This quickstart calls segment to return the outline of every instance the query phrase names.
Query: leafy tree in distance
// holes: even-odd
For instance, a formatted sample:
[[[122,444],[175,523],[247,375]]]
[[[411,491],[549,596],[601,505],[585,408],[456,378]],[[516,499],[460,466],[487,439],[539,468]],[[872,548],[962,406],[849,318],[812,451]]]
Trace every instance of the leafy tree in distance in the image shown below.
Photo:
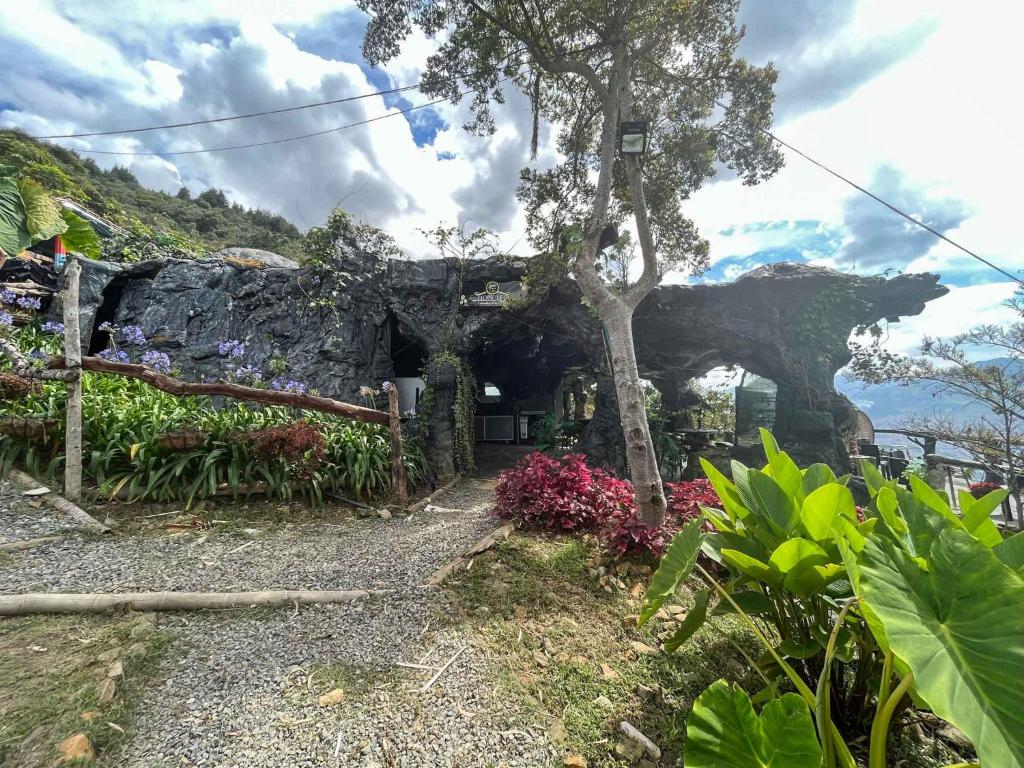
[[[629,465],[641,521],[652,526],[663,523],[666,504],[644,408],[644,398],[633,346],[631,319],[635,309],[669,269],[686,265],[698,270],[707,265],[708,245],[681,211],[682,203],[715,173],[718,163],[732,169],[747,184],[757,183],[782,167],[782,154],[759,130],[772,123],[774,67],[753,67],[735,54],[744,32],[734,22],[740,0],[553,0],[544,3],[521,0],[358,0],[371,17],[363,43],[364,57],[373,65],[393,59],[414,27],[431,36],[445,31],[444,41],[429,59],[421,88],[428,95],[458,101],[464,89],[472,90],[470,131],[487,134],[495,129],[489,102],[502,102],[506,80],[530,96],[534,112],[534,151],[540,116],[558,127],[557,148],[562,159],[546,170],[524,169],[517,195],[525,205],[530,239],[540,249],[558,249],[563,231],[578,231],[577,243],[569,255],[572,275],[606,327]],[[635,283],[622,288],[602,278],[597,269],[600,236],[609,224],[620,224],[633,217],[644,267]],[[617,155],[619,122],[639,119],[650,120],[649,150],[644,158]]]

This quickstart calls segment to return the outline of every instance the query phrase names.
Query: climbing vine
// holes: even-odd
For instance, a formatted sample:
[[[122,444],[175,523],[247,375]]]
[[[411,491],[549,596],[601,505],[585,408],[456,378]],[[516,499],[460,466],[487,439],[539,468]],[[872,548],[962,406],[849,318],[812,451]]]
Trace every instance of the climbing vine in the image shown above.
[[[429,413],[435,405],[434,395],[431,391],[433,381],[443,377],[442,371],[447,367],[455,371],[454,426],[453,455],[456,471],[469,476],[475,472],[474,448],[475,440],[475,431],[474,427],[476,407],[477,386],[475,378],[468,363],[450,351],[444,350],[432,355],[426,364],[423,377],[427,384],[426,391],[422,397],[418,408],[425,414],[421,422],[423,430],[429,419]]]

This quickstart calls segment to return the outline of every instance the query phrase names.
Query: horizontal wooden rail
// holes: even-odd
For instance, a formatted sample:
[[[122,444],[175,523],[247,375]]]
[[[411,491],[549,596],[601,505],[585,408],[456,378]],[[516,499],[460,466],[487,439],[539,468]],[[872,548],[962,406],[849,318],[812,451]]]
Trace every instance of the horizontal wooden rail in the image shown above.
[[[114,362],[102,358],[88,356],[82,358],[82,368],[94,372],[119,375],[140,380],[159,390],[178,396],[200,395],[211,396],[220,396],[272,405],[289,406],[333,414],[354,420],[383,425],[388,425],[390,421],[388,413],[319,396],[257,388],[225,382],[187,382],[159,373],[144,365]],[[55,357],[48,362],[47,368],[51,370],[61,370],[66,368],[64,357]]]

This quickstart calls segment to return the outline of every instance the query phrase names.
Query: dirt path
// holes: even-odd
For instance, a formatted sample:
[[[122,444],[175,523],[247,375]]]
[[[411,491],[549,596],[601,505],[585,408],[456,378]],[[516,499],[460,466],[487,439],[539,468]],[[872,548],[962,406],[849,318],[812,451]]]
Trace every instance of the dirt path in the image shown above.
[[[353,520],[339,527],[294,525],[256,535],[232,534],[115,538],[72,537],[61,543],[11,555],[0,567],[6,592],[165,589],[243,590],[248,588],[387,589],[388,595],[349,605],[305,607],[300,610],[203,612],[159,615],[158,626],[172,637],[158,678],[137,704],[135,733],[116,764],[132,766],[289,766],[461,766],[540,766],[556,764],[541,727],[515,728],[505,705],[494,692],[493,673],[454,622],[440,591],[419,586],[427,576],[498,525],[492,515],[493,481],[467,481],[412,518]],[[5,497],[0,509],[0,532],[23,515],[20,500]],[[428,691],[420,690],[436,670],[399,666],[399,662],[441,667],[458,652],[454,662]],[[320,697],[341,688],[337,704]]]

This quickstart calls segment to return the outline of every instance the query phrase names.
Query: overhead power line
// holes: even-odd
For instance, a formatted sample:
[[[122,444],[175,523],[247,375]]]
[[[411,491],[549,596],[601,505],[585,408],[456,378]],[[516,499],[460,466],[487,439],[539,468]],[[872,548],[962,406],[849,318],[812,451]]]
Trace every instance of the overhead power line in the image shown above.
[[[199,154],[243,149],[292,142],[336,132],[363,125],[428,107],[445,101],[449,101],[451,97],[445,97],[360,121],[305,134],[258,142],[225,146],[164,152],[140,152],[85,149],[75,148],[74,152],[93,154],[127,156],[157,156],[162,157]],[[472,91],[466,91],[459,95],[463,97]]]
[[[168,129],[172,129],[239,120],[285,113],[319,107],[350,102],[376,96],[381,96],[405,92],[420,88],[419,83],[416,84],[336,99],[258,112],[153,126],[56,135],[35,136],[31,138],[42,140],[80,138],[124,134],[140,133]]]
[[[777,136],[767,129],[746,118],[743,118],[748,124],[780,145],[786,148],[887,208],[908,221],[944,241],[1020,285],[1024,288],[1024,280],[1016,276],[899,208],[893,204],[853,181],[847,177]],[[730,111],[728,107],[716,99],[712,99],[720,108]],[[742,141],[722,131],[723,133],[738,144]]]

